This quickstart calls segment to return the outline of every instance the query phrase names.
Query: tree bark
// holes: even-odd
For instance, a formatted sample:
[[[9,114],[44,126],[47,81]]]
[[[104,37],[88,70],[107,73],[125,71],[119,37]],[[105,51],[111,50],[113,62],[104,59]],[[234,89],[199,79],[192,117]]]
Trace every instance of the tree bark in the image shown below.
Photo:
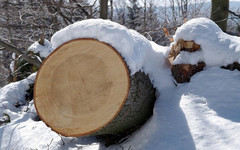
[[[150,81],[148,75],[142,72],[138,72],[131,76],[130,75],[131,88],[130,86],[129,94],[125,103],[116,118],[104,127],[97,131],[91,134],[91,136],[96,136],[99,138],[104,140],[106,145],[116,144],[120,140],[124,137],[129,135],[138,129],[151,117],[153,113],[153,109],[156,98],[155,95],[155,90]]]
[[[100,0],[100,18],[105,19],[109,18],[108,17],[108,0]]]
[[[212,1],[211,16],[211,20],[212,20],[225,32],[226,32],[227,26],[227,22],[229,10],[229,0],[212,0],[211,3]]]
[[[110,20],[113,20],[113,0],[110,0],[110,6],[111,10],[110,15]]]

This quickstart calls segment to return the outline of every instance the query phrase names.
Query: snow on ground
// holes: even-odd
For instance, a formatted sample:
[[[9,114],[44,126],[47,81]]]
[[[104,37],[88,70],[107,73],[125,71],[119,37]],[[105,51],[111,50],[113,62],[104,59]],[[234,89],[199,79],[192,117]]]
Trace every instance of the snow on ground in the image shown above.
[[[153,117],[139,130],[135,132],[128,140],[120,145],[113,145],[107,148],[95,138],[91,137],[63,137],[55,133],[42,122],[35,119],[36,112],[32,101],[18,108],[13,107],[18,102],[25,103],[24,99],[28,85],[34,78],[36,74],[32,75],[28,78],[18,82],[10,84],[0,89],[0,115],[7,114],[10,116],[11,122],[0,126],[0,149],[6,150],[11,149],[39,149],[62,150],[75,150],[79,149],[96,150],[113,149],[174,150],[215,150],[224,149],[235,150],[239,149],[240,143],[238,139],[240,135],[240,72],[221,69],[219,66],[225,65],[234,61],[239,61],[240,41],[239,37],[233,37],[223,33],[219,29],[214,23],[205,18],[199,18],[188,22],[178,29],[175,36],[175,40],[182,38],[186,40],[193,40],[202,46],[202,54],[200,58],[207,62],[207,67],[202,71],[193,76],[190,83],[179,84],[175,86],[172,81],[170,69],[166,59],[170,48],[160,46],[148,40],[135,31],[126,28],[116,23],[99,19],[82,21],[69,26],[58,32],[54,35],[51,41],[55,49],[66,41],[82,37],[99,39],[110,44],[121,53],[129,65],[132,74],[139,70],[146,72],[150,77],[154,85],[157,89],[157,100],[155,104]],[[194,61],[191,57],[189,61]]]

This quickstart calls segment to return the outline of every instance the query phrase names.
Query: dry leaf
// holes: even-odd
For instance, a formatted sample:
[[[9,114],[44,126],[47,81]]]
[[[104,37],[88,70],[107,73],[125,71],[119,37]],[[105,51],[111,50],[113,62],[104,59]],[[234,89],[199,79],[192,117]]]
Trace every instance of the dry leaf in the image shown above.
[[[170,35],[168,30],[166,29],[168,28],[163,28],[163,30],[165,34],[166,37],[169,37]]]
[[[185,23],[188,21],[186,17],[184,20],[184,24]]]

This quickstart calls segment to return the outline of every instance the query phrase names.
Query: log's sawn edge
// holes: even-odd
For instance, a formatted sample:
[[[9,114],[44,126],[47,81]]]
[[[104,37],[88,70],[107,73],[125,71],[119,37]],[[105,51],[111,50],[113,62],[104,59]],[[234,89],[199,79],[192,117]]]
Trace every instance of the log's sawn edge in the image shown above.
[[[51,125],[46,122],[39,112],[36,106],[36,102],[34,101],[35,106],[40,118],[53,130],[58,133],[65,136],[75,136],[75,137],[79,136],[94,135],[92,136],[99,135],[123,135],[127,132],[134,131],[147,121],[151,116],[153,112],[153,106],[156,99],[155,94],[155,90],[148,76],[144,73],[139,71],[134,74],[135,75],[130,76],[129,70],[127,65],[120,53],[115,50],[112,46],[106,43],[102,42],[101,43],[111,47],[114,51],[121,59],[125,67],[126,71],[128,75],[128,92],[125,99],[123,101],[120,108],[111,119],[102,126],[94,130],[79,134],[78,133],[69,135],[69,134],[62,133],[54,129]],[[48,56],[44,61],[41,66],[39,70],[40,70],[44,64],[48,59],[50,57],[62,46],[61,45]],[[34,98],[36,95],[36,87],[38,83],[38,73],[35,81],[34,94]],[[67,42],[63,44],[63,45],[72,42],[80,39],[76,39]],[[88,40],[94,40],[99,41],[95,39],[83,38],[81,39]]]

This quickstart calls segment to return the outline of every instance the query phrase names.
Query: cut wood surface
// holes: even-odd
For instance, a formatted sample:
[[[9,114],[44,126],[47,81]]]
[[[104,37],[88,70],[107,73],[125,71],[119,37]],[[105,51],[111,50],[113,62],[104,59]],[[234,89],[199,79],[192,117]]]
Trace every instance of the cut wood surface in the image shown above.
[[[177,57],[178,54],[179,56],[180,52],[181,51],[194,52],[199,50],[201,48],[200,45],[197,44],[193,41],[184,41],[183,39],[179,39],[171,48],[171,51],[169,53],[169,61],[172,65],[173,60]]]
[[[129,87],[129,75],[127,67],[121,56],[117,52],[114,48],[104,43],[91,39],[80,39],[72,41],[61,46],[52,53],[44,62],[38,73],[35,85],[34,98],[37,111],[41,119],[54,130],[59,133],[66,136],[77,136],[89,134],[101,128],[111,121],[117,115],[124,103],[128,95]]]
[[[34,100],[35,106],[40,118],[53,130],[65,136],[80,136],[91,135],[95,136],[112,135],[119,137],[123,137],[131,133],[145,123],[152,116],[154,103],[156,99],[155,95],[155,91],[148,76],[141,72],[137,72],[131,75],[126,63],[122,57],[112,46],[94,39],[78,39],[67,42],[55,50],[51,55],[46,58],[41,67],[35,80],[34,95]]]

